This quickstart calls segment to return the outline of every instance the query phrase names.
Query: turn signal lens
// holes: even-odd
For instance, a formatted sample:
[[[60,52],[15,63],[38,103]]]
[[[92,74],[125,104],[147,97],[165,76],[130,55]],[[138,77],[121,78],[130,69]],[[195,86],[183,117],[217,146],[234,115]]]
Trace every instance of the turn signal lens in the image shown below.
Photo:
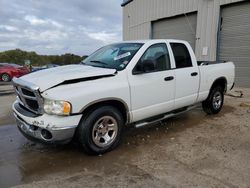
[[[70,103],[64,101],[63,104],[63,114],[67,115],[70,114],[71,107]]]

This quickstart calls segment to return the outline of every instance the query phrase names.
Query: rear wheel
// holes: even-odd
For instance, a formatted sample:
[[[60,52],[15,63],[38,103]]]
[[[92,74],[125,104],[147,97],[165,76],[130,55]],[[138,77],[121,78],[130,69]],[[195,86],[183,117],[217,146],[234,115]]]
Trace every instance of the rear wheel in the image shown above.
[[[4,72],[1,76],[1,80],[5,82],[9,82],[11,79],[9,74],[5,73]]]
[[[79,125],[77,132],[78,139],[84,150],[89,154],[102,154],[112,150],[117,147],[121,140],[122,129],[124,125],[124,121],[120,112],[115,108],[111,106],[104,106],[95,109],[91,112],[86,115],[82,120]]]
[[[202,104],[203,110],[208,114],[216,114],[220,112],[222,108],[224,101],[224,91],[222,87],[220,86],[215,86],[211,91],[207,99]]]

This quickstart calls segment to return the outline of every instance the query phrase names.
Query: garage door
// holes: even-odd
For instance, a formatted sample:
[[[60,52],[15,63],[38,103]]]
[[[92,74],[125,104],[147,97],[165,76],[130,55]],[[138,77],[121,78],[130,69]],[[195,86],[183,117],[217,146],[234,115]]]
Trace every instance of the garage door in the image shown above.
[[[222,22],[220,36],[220,43],[219,56],[220,60],[230,60],[234,62],[236,66],[236,86],[246,87],[250,87],[250,2],[238,4],[231,6],[222,8]]]
[[[152,34],[152,38],[157,39],[176,39],[185,40],[189,42],[193,48],[194,50],[195,48],[196,34],[197,18],[197,14],[195,13],[193,14],[188,14],[185,16],[179,16],[177,17],[164,19],[153,22]]]

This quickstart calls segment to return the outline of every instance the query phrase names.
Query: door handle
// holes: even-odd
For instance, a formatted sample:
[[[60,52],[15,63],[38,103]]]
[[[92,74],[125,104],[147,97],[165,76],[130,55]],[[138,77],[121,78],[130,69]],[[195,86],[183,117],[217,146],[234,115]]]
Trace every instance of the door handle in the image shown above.
[[[192,74],[191,72],[191,76],[197,76],[199,74],[197,72],[193,72]]]
[[[164,80],[166,81],[170,81],[174,79],[174,77],[172,76],[168,76],[170,77],[165,77]]]

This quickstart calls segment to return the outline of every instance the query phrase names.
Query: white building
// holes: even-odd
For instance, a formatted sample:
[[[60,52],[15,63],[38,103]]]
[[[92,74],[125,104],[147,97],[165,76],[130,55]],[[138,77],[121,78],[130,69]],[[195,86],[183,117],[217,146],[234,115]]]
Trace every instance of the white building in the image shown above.
[[[124,0],[122,5],[123,9],[123,40],[129,40],[142,39],[161,38],[182,39],[190,42],[194,50],[199,61],[232,60],[236,65],[236,85],[241,86],[250,87],[250,0]]]

